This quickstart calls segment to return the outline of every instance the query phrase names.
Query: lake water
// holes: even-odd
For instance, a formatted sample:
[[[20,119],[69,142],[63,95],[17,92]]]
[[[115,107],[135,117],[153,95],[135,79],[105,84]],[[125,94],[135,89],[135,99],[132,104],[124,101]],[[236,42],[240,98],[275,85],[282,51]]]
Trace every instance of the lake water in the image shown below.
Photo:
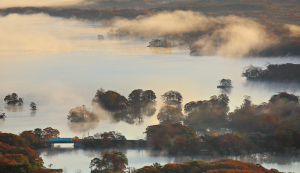
[[[216,156],[209,156],[203,155],[197,156],[177,155],[179,156],[169,155],[162,151],[154,151],[141,149],[141,150],[136,149],[134,150],[131,149],[127,150],[120,150],[127,155],[129,162],[128,166],[131,167],[140,168],[146,165],[151,165],[156,162],[157,162],[163,165],[167,163],[180,163],[191,160],[203,160],[208,162],[212,161],[216,161],[222,158],[229,158],[242,161],[260,164],[265,167],[269,169],[273,168],[283,172],[293,172],[298,173],[300,169],[300,157],[292,154],[273,155],[269,154],[255,154],[247,156],[237,156],[239,157],[231,156],[226,157]],[[53,164],[52,168],[62,168],[67,169],[68,173],[72,173],[79,169],[84,173],[88,173],[90,171],[89,166],[91,160],[96,157],[100,157],[101,150],[87,150],[68,148],[72,146],[64,144],[66,145],[61,145],[61,148],[56,148],[44,150],[39,150],[40,155],[43,159],[47,168],[49,164]]]
[[[241,105],[244,95],[250,95],[255,104],[268,101],[271,96],[281,91],[285,91],[300,95],[300,85],[292,83],[250,83],[240,76],[244,67],[250,65],[263,66],[267,63],[300,63],[300,59],[287,57],[283,58],[229,58],[209,56],[205,57],[197,57],[189,56],[189,49],[183,48],[165,49],[161,48],[153,49],[146,47],[151,38],[137,39],[109,39],[106,34],[110,28],[102,26],[101,23],[53,18],[43,14],[36,15],[11,15],[0,18],[0,39],[4,41],[0,45],[0,79],[0,98],[14,92],[24,99],[24,106],[6,106],[4,100],[0,101],[0,106],[8,118],[0,119],[0,131],[13,133],[17,134],[25,130],[50,127],[59,129],[61,137],[71,137],[75,136],[82,137],[105,131],[119,131],[128,139],[137,139],[144,138],[144,132],[147,126],[158,124],[156,114],[150,117],[144,117],[142,123],[137,122],[130,124],[123,122],[117,122],[109,117],[109,113],[102,112],[100,116],[100,122],[91,123],[73,124],[68,123],[67,116],[70,109],[84,105],[91,109],[91,101],[97,90],[102,87],[107,90],[114,90],[127,97],[133,89],[153,90],[157,97],[157,113],[162,104],[161,95],[170,90],[179,91],[183,97],[183,104],[192,101],[209,99],[213,95],[218,95],[222,92],[215,87],[222,78],[232,79],[234,87],[229,94],[231,111]],[[70,149],[65,152],[42,152],[41,156],[43,157],[46,165],[51,163],[58,168],[65,167],[72,172],[78,168],[87,171],[91,159],[96,156],[96,152]],[[127,150],[130,166],[139,167],[157,162],[163,163],[172,162],[180,162],[188,157],[176,157],[161,155],[152,155],[150,151]],[[259,160],[254,162],[261,163],[268,168],[277,168],[281,171],[293,171],[300,170],[299,160],[291,158],[289,162],[270,161],[270,163]],[[34,113],[30,111],[29,102],[36,102],[38,110]],[[104,35],[105,39],[101,41],[96,39],[98,34]]]

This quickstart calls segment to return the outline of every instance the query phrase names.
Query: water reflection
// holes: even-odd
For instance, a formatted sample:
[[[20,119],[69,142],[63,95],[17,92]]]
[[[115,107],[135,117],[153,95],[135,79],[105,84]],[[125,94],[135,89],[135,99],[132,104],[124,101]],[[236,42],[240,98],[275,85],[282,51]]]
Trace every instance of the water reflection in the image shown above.
[[[0,126],[4,124],[5,122],[5,118],[0,118]]]
[[[97,127],[99,123],[100,122],[80,122],[76,123],[76,122],[71,123],[72,122],[68,123],[68,126],[71,131],[77,134],[81,134],[85,136],[86,136],[86,132],[88,132],[93,129],[97,128]]]
[[[36,114],[36,110],[31,110],[30,114],[33,118]]]
[[[281,91],[294,92],[292,93],[299,92],[300,90],[300,83],[298,82],[281,82],[263,81],[249,81],[248,79],[244,85],[244,87],[245,87],[249,89],[256,90],[260,90],[264,89],[270,92],[277,92]]]
[[[122,149],[120,151],[126,154],[128,158],[130,167],[139,168],[148,165],[150,165],[155,162],[159,162],[163,165],[167,163],[180,163],[185,162],[191,160],[201,160],[209,162],[218,160],[224,158],[229,158],[246,162],[251,162],[260,164],[265,167],[269,169],[274,168],[279,169],[279,171],[293,172],[297,172],[298,168],[300,168],[300,158],[296,154],[290,153],[276,153],[278,154],[266,153],[254,154],[239,156],[230,156],[208,155],[169,155],[166,151],[162,150],[158,151],[148,150],[142,150]],[[84,171],[88,171],[88,167],[91,160],[96,157],[99,157],[102,149],[96,150],[87,150],[67,148],[54,148],[50,149],[38,150],[37,152],[42,156],[45,163],[46,164],[52,163],[58,167],[67,167],[70,171],[74,165],[81,165],[82,167],[76,166]],[[71,160],[67,162],[62,163],[58,161],[67,157]],[[287,169],[279,166],[281,165],[289,165]],[[67,164],[70,162],[70,165]]]
[[[220,94],[225,94],[230,95],[232,90],[232,88],[220,88]]]
[[[129,124],[134,124],[139,125],[143,123],[144,121],[144,117],[150,117],[154,115],[156,111],[156,108],[153,106],[147,106],[141,110],[137,111],[124,112],[112,113],[111,115],[112,123],[118,123],[121,121],[125,122]]]
[[[4,108],[6,111],[11,112],[22,112],[23,110],[23,105],[5,105]]]
[[[49,149],[40,150],[36,150],[37,153],[41,155],[42,153],[43,157],[47,158],[52,157],[54,158],[60,155],[68,154],[77,155],[78,155],[79,151],[75,149],[70,147],[71,148],[61,148],[56,146],[56,147]]]
[[[171,54],[172,52],[172,48],[167,48],[153,47],[149,47],[149,50],[153,53],[158,54],[162,53]]]

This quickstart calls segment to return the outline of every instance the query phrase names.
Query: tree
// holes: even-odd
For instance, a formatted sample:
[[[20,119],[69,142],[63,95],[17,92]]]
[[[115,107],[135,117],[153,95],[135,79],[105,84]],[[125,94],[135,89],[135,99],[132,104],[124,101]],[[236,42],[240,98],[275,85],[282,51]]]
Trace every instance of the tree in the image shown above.
[[[126,169],[126,165],[128,165],[128,160],[125,154],[121,153],[123,152],[115,151],[115,150],[110,152],[106,150],[104,151],[102,151],[101,154],[100,158],[96,158],[92,159],[90,164],[90,168],[97,171],[97,170],[102,171],[117,171],[124,170]]]
[[[114,91],[106,91],[105,93],[104,89],[100,88],[102,89],[97,90],[96,94],[92,101],[92,102],[94,105],[96,104],[109,111],[123,111],[127,109],[128,101],[125,97]]]
[[[229,79],[222,79],[222,81],[221,79],[219,83],[220,85],[220,86],[228,88],[231,88],[232,86],[232,81]]]
[[[70,110],[69,113],[68,117],[66,118],[71,122],[88,122],[97,121],[95,122],[99,121],[99,117],[93,112],[89,111],[85,106],[85,105],[80,106],[82,107],[77,107]]]
[[[33,134],[37,135],[40,139],[42,136],[42,131],[43,133],[42,129],[38,128],[36,128],[35,130],[34,128]]]
[[[144,91],[140,89],[136,89],[138,90],[134,90],[129,94],[128,99],[130,107],[130,108],[129,112],[131,113],[144,114],[152,116],[155,112],[156,100],[155,102],[156,97],[155,93],[151,90],[148,90]],[[153,110],[154,108],[154,112]]]
[[[242,73],[242,77],[246,77],[247,79],[252,78],[256,78],[261,76],[259,75],[261,75],[263,71],[261,67],[255,67],[252,65],[250,65],[244,68],[244,72]]]
[[[20,137],[24,138],[29,145],[29,146],[33,146],[38,144],[39,143],[39,139],[38,136],[32,133],[30,132],[32,131],[23,131],[20,135]]]
[[[118,141],[118,144],[122,146],[126,145],[127,141],[127,140],[121,133],[113,131],[109,131],[111,132],[97,133],[94,135],[95,140],[96,139],[102,139],[101,142],[101,146],[104,147],[111,147],[115,144],[113,144],[112,141]]]
[[[135,124],[133,123],[139,124],[143,122],[143,115],[150,116],[155,115],[156,107],[156,95],[152,90],[148,90],[144,91],[141,89],[134,90],[128,95],[128,101],[125,97],[114,91],[104,91],[101,87],[97,92],[95,96],[92,101],[94,106],[100,106],[106,110],[110,111],[112,117],[115,122],[123,121],[130,124]]]
[[[152,39],[154,40],[150,41],[148,47],[172,47],[172,43],[170,44],[171,43],[168,44],[167,40],[163,39]]]
[[[289,94],[286,92],[277,92],[279,93],[274,95],[270,98],[269,103],[273,103],[274,104],[279,101],[285,102],[286,103],[290,102],[292,103],[299,104],[299,96],[297,96],[293,94]]]
[[[246,106],[251,106],[252,104],[252,100],[250,96],[246,95],[244,96],[243,105],[242,103],[241,108],[248,107]]]
[[[158,121],[159,119],[160,124],[167,123],[172,123],[170,124],[177,123],[178,123],[182,121],[184,117],[181,111],[177,108],[170,106],[165,106],[161,108],[157,116]]]
[[[13,94],[7,94],[9,95],[5,96],[4,101],[9,105],[17,105],[15,104],[22,105],[23,103],[23,99],[18,97],[19,96],[15,93],[11,93]]]
[[[227,95],[225,94],[220,94],[219,96],[215,96],[215,95],[210,97],[210,100],[197,101],[193,101],[186,104],[184,108],[187,115],[186,119],[184,120],[184,124],[188,126],[194,130],[200,131],[210,129],[218,129],[223,128],[226,126],[227,120],[227,114],[229,110],[229,99]]]
[[[50,128],[52,127],[48,127],[44,129],[43,130],[41,134],[43,139],[44,138],[48,139],[51,138],[55,138],[59,136],[60,132],[56,129]]]
[[[196,134],[190,128],[179,123],[175,124],[165,124],[149,126],[147,127],[145,132],[143,133],[146,133],[147,142],[155,148],[158,149],[167,148],[171,150],[172,150],[172,143],[170,147],[170,145],[169,141],[175,141],[176,137],[183,137],[180,139],[185,139],[189,142],[197,138]]]
[[[43,166],[43,162],[42,158],[31,149],[25,139],[19,136],[14,134],[4,133],[0,133],[0,172],[8,172],[25,173],[29,173],[34,172]]]
[[[179,109],[181,110],[181,105],[183,98],[181,94],[177,91],[171,91],[173,90],[169,91],[162,95],[162,100],[165,102],[163,103],[169,106],[170,105],[176,106]]]
[[[76,136],[72,138],[72,141],[74,141],[78,142],[79,138]]]
[[[31,110],[36,110],[37,108],[35,103],[33,102],[31,102],[30,105]]]

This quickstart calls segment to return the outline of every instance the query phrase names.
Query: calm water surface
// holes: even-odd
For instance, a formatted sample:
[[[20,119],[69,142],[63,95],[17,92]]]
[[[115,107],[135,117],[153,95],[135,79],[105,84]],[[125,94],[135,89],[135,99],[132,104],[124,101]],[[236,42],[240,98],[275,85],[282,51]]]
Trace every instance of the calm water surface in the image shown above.
[[[91,101],[97,90],[102,87],[107,90],[114,90],[125,96],[129,95],[133,89],[153,90],[157,96],[157,113],[162,104],[159,96],[172,89],[178,91],[183,95],[183,104],[192,101],[209,99],[213,95],[218,95],[222,92],[215,87],[222,78],[232,79],[234,88],[229,93],[231,111],[241,105],[244,95],[250,95],[255,104],[268,101],[270,97],[280,91],[286,91],[300,95],[300,85],[291,83],[250,83],[240,76],[244,67],[250,65],[262,66],[268,63],[285,63],[289,62],[300,63],[300,59],[294,58],[253,58],[249,59],[216,57],[195,57],[189,56],[189,51],[185,48],[163,49],[151,49],[146,47],[151,38],[139,39],[109,39],[106,34],[110,28],[101,26],[101,24],[81,21],[53,18],[43,14],[22,16],[18,15],[11,15],[0,18],[1,25],[0,30],[0,39],[5,41],[0,44],[0,79],[0,98],[8,94],[15,92],[24,99],[24,106],[6,106],[4,100],[0,101],[0,107],[8,118],[0,119],[0,131],[13,133],[17,134],[25,130],[31,130],[37,128],[53,127],[60,130],[60,137],[70,137],[77,136],[82,137],[105,131],[119,131],[129,139],[137,139],[144,138],[144,132],[147,126],[157,124],[156,114],[150,117],[144,117],[142,122],[137,121],[132,124],[114,121],[107,112],[100,112],[100,122],[91,123],[73,124],[68,123],[67,116],[70,109],[84,104],[91,109]],[[78,168],[87,172],[90,160],[99,155],[100,152],[67,149],[42,151],[41,155],[44,159],[46,165],[51,163],[58,168],[65,167],[71,172]],[[185,161],[193,158],[180,156],[175,157],[143,150],[126,150],[130,166],[139,167],[157,162],[163,163]],[[285,162],[278,161],[274,159],[269,162],[262,159],[252,160],[269,168],[275,168],[281,171],[287,171],[300,172],[299,159],[292,157]],[[30,102],[35,102],[38,108],[37,112],[31,112],[29,106]],[[97,40],[97,34],[103,34],[105,38],[102,42]],[[208,158],[199,156],[200,159],[209,160]],[[210,158],[215,160],[220,158]]]
[[[232,157],[210,156],[201,155],[199,156],[192,156],[182,155],[176,156],[172,155],[168,155],[164,152],[156,151],[145,150],[141,150],[135,149],[137,150],[120,150],[127,155],[129,162],[129,167],[141,168],[146,165],[151,165],[156,162],[160,163],[163,165],[167,163],[180,163],[191,160],[216,161],[222,158],[229,158],[239,160],[246,162],[257,163],[269,169],[273,168],[283,172],[293,172],[298,173],[300,169],[300,158],[295,155],[291,154],[274,155],[268,154],[255,154],[247,156]],[[75,172],[75,170],[79,169],[86,173],[90,172],[89,167],[90,162],[93,158],[101,156],[100,155],[101,150],[78,150],[64,146],[60,146],[63,148],[56,148],[45,150],[41,150],[37,151],[41,154],[46,165],[53,164],[53,168],[67,168],[68,172],[71,173]]]

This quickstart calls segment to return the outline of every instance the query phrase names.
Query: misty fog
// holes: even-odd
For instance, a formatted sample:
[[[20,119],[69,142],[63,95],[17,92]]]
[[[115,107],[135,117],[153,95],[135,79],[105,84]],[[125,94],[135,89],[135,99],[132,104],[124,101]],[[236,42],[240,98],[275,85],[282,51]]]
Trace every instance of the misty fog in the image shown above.
[[[229,104],[230,112],[241,105],[245,95],[251,96],[253,103],[258,104],[268,101],[272,95],[286,91],[300,96],[300,84],[293,82],[283,82],[249,81],[242,77],[243,68],[251,64],[255,66],[262,66],[267,64],[300,63],[300,59],[296,57],[267,58],[247,57],[250,53],[262,51],[278,42],[266,28],[255,20],[245,17],[239,17],[234,15],[214,17],[207,16],[200,12],[184,11],[179,10],[171,12],[158,12],[152,15],[139,16],[131,19],[118,17],[109,20],[97,21],[81,20],[73,18],[52,17],[45,13],[23,15],[19,14],[10,14],[4,17],[0,17],[0,39],[4,40],[4,44],[0,44],[0,55],[2,60],[0,66],[1,71],[0,75],[1,81],[0,97],[4,98],[6,94],[15,92],[24,99],[24,104],[20,106],[6,105],[4,101],[0,102],[0,109],[4,111],[7,117],[0,120],[0,130],[4,133],[13,133],[18,134],[23,131],[38,128],[52,127],[60,130],[60,137],[77,137],[82,138],[106,131],[115,131],[120,132],[130,140],[145,139],[145,129],[151,125],[158,124],[157,114],[164,103],[160,96],[166,92],[172,90],[180,92],[183,97],[182,105],[197,100],[209,100],[211,96],[226,93],[230,99]],[[99,88],[115,91],[126,97],[135,89],[150,90],[155,91],[157,104],[155,114],[149,116],[122,118],[114,117],[112,113],[99,106],[93,106],[91,102]],[[53,163],[55,168],[65,167],[74,172],[77,167],[88,172],[88,165],[91,159],[99,155],[98,151],[71,149],[63,146],[47,150],[39,150],[46,164]],[[140,167],[157,162],[164,164],[170,162],[181,162],[193,159],[200,159],[210,161],[219,159],[219,156],[211,157],[195,156],[169,156],[163,152],[152,152],[148,150],[124,150],[129,159],[130,166]],[[300,165],[297,157],[293,155],[279,155],[266,154],[230,157],[235,159],[263,164],[268,169],[275,168],[281,171],[292,171],[296,172]],[[99,122],[68,122],[67,117],[70,110],[83,104],[99,115]],[[46,6],[68,6],[82,4],[89,6],[94,1],[41,1],[29,0],[25,5]],[[165,39],[177,42],[178,46],[170,48],[154,47],[147,47],[151,39]],[[300,27],[296,25],[283,25],[289,32],[290,37],[300,37]],[[231,79],[234,87],[227,90],[221,90],[217,88],[221,79]],[[23,1],[14,0],[0,4],[1,8],[19,5],[23,7]],[[37,105],[37,111],[31,111],[29,106],[32,101]],[[194,54],[199,56],[190,56],[190,51],[194,46],[198,51]],[[118,33],[120,37],[108,36],[110,31]],[[97,39],[97,35],[104,35],[104,40]],[[293,170],[289,169],[289,164],[293,164]],[[82,160],[75,158],[80,156]]]

